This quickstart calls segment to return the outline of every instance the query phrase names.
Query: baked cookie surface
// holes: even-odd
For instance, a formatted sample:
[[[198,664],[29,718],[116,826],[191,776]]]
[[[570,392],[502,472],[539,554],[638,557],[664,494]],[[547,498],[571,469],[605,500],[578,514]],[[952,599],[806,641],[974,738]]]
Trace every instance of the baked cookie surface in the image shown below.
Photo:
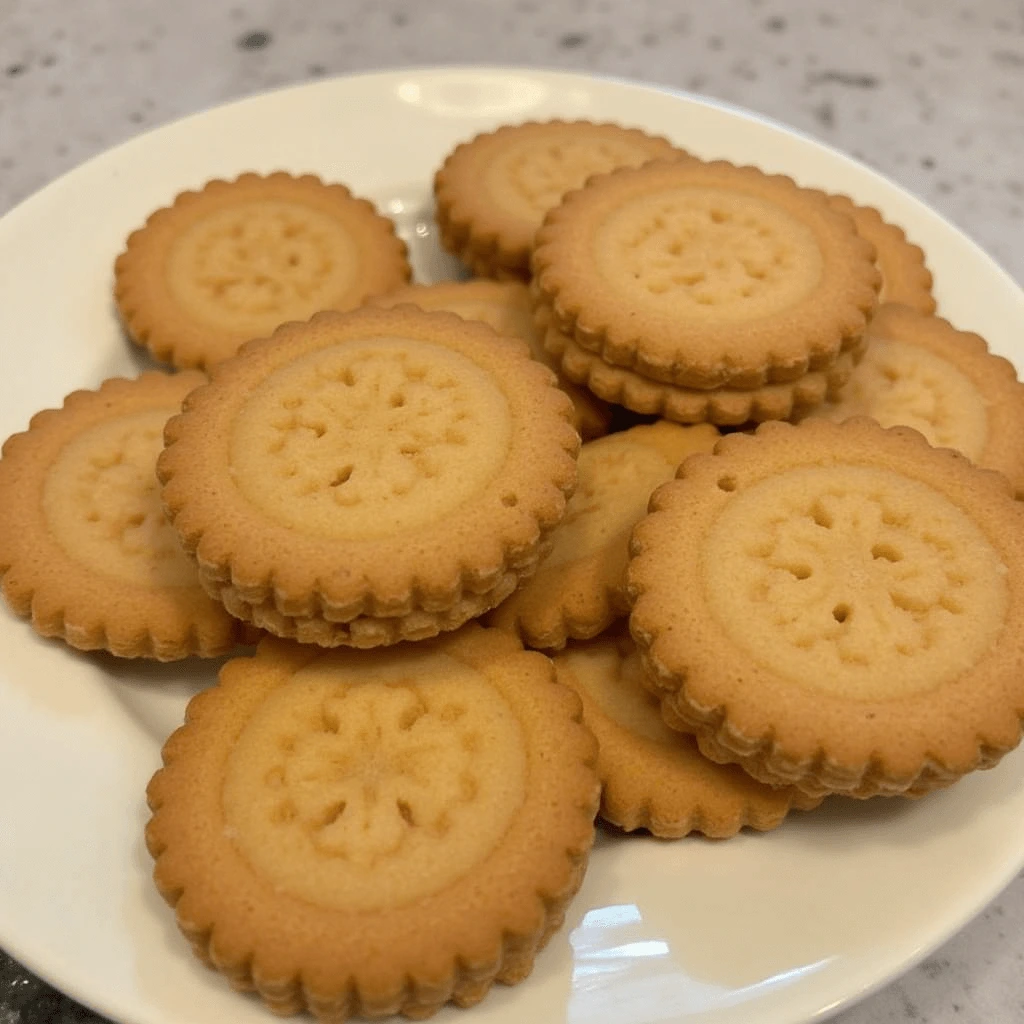
[[[489,624],[513,630],[528,646],[546,649],[563,647],[569,638],[584,639],[595,636],[629,611],[624,587],[630,531],[645,512],[651,493],[662,483],[672,478],[680,462],[695,452],[710,452],[720,435],[715,428],[705,424],[690,428],[663,421],[648,425],[640,425],[584,444],[579,455],[577,488],[569,502],[565,518],[551,534],[552,546],[536,572],[488,616]]]
[[[514,984],[529,974],[535,954],[557,927],[583,878],[598,800],[594,738],[581,722],[578,697],[556,681],[549,660],[521,648],[508,634],[471,626],[446,638],[379,652],[329,652],[268,638],[254,656],[226,664],[217,684],[189,704],[185,723],[164,746],[164,766],[150,782],[147,846],[155,861],[154,879],[197,955],[242,989],[255,989],[275,1012],[310,1011],[324,1020],[341,1021],[353,1014],[427,1016],[449,1000],[464,1006],[481,1000],[495,980]]]
[[[351,310],[370,296],[405,284],[411,275],[405,248],[390,220],[378,214],[368,201],[354,197],[343,184],[326,184],[314,175],[295,176],[280,171],[263,177],[249,172],[232,181],[213,180],[198,191],[182,192],[170,206],[154,212],[142,228],[132,233],[115,265],[115,300],[131,340],[147,348],[156,359],[180,367],[210,367],[234,354],[244,341],[268,335],[284,321],[303,320],[324,309]]]
[[[151,371],[136,379],[110,379],[95,391],[76,391],[67,397],[62,408],[36,414],[27,431],[7,439],[0,462],[0,573],[4,597],[16,613],[29,619],[38,633],[59,638],[82,650],[106,650],[118,656],[175,660],[196,654],[210,657],[227,652],[249,633],[202,590],[195,567],[183,552],[161,506],[155,468],[166,421],[178,411],[187,394],[207,379],[195,371],[171,376]]]
[[[499,334],[520,338],[529,346],[532,357],[557,370],[557,364],[549,355],[533,322],[532,304],[527,287],[516,281],[475,280],[409,285],[372,300],[372,305],[387,308],[408,302],[428,311],[449,311],[469,320],[478,320],[488,324]],[[559,375],[559,386],[571,397],[575,414],[574,421],[583,439],[587,440],[607,433],[611,417],[608,406],[588,390]]]
[[[187,551],[197,559],[202,582],[236,616],[305,642],[369,646],[436,635],[492,608],[534,569],[573,489],[579,438],[571,423],[571,405],[548,368],[530,359],[524,344],[456,316],[405,308],[320,314],[307,323],[284,325],[272,338],[249,344],[238,357],[216,369],[210,385],[195,393],[167,430],[168,446],[158,462],[165,504]]]
[[[766,423],[754,436],[732,435],[718,444],[715,455],[696,457],[652,497],[651,512],[634,530],[628,578],[633,607],[629,623],[667,722],[696,734],[702,752],[716,760],[737,762],[762,782],[796,785],[813,796],[837,791],[853,796],[920,794],[994,763],[1019,742],[1024,708],[1024,512],[1002,476],[976,468],[957,452],[931,448],[917,432],[856,418],[841,425],[811,419],[798,426]]]
[[[811,370],[826,370],[843,351],[857,346],[875,304],[880,280],[872,246],[858,235],[850,218],[835,212],[822,194],[797,187],[791,179],[720,161],[683,160],[654,162],[594,178],[548,213],[537,237],[532,263],[536,304],[549,306],[555,327],[611,364],[621,365],[651,379],[689,388],[749,388],[795,380]]]
[[[530,275],[530,257],[535,235],[547,211],[559,202],[565,193],[582,186],[590,176],[622,166],[638,166],[654,158],[686,155],[664,138],[612,124],[554,121],[505,126],[458,145],[435,175],[436,216],[444,246],[480,276],[527,280]]]
[[[882,280],[879,296],[879,303],[896,303],[908,306],[925,315],[935,313],[936,303],[932,293],[933,278],[927,267],[923,250],[908,240],[905,233],[900,227],[885,220],[880,212],[874,208],[857,204],[845,195],[835,194],[828,196],[829,203],[834,209],[851,217],[859,234],[873,245],[876,251],[876,264],[881,274]]]
[[[955,448],[983,467],[1000,471],[1010,480],[1018,497],[1024,494],[1024,389],[1011,362],[990,352],[984,339],[975,334],[957,330],[944,319],[920,314],[907,307],[887,303],[880,307],[869,328],[867,354],[839,392],[810,414],[839,422],[852,416],[867,415],[884,426],[906,425],[920,431],[932,445]]]
[[[736,765],[721,765],[708,760],[699,751],[693,737],[669,728],[661,718],[659,702],[644,684],[643,668],[634,646],[626,631],[615,631],[592,641],[572,644],[553,658],[559,680],[575,689],[582,699],[584,720],[598,739],[597,769],[602,785],[600,817],[626,830],[645,829],[662,838],[678,838],[696,831],[713,838],[729,838],[746,826],[763,832],[778,827],[792,808],[810,809],[819,803],[793,787],[776,788],[757,782]]]

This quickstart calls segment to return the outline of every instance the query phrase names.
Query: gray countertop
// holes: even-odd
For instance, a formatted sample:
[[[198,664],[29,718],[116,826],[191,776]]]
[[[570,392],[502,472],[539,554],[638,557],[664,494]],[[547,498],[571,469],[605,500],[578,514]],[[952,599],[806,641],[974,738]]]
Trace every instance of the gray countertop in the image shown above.
[[[60,3],[55,0],[0,0],[0,213],[92,154],[167,120],[270,87],[358,70],[439,63],[501,63],[583,70],[668,84],[729,101],[772,116],[854,155],[921,197],[983,246],[1019,283],[1024,281],[1024,6],[1017,0],[901,0],[862,0],[858,5],[801,0],[737,0],[717,3],[591,0],[461,0],[349,2],[266,0],[224,5],[202,0]],[[1024,1020],[1024,877],[1019,877],[988,909],[916,969],[837,1018],[843,1024],[988,1024]],[[0,1024],[68,1024],[99,1019],[60,996],[0,953]]]

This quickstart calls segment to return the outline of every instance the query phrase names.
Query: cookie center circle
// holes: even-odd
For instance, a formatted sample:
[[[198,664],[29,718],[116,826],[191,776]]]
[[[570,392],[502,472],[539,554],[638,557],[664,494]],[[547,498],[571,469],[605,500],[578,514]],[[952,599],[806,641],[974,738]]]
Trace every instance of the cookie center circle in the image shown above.
[[[253,391],[234,422],[230,458],[236,484],[249,501],[272,519],[292,529],[330,538],[373,538],[435,522],[482,491],[499,474],[509,452],[512,418],[505,394],[491,375],[464,355],[432,343],[400,338],[376,338],[329,347],[307,354],[273,373]]]
[[[840,466],[794,468],[735,492],[708,533],[701,563],[708,608],[731,641],[770,671],[808,687],[862,699],[898,698],[938,688],[973,667],[995,640],[1004,623],[1008,600],[1005,565],[983,532],[943,494],[925,484],[881,468]]]
[[[270,333],[283,321],[307,319],[318,310],[337,306],[351,288],[358,272],[356,244],[343,224],[322,211],[298,202],[263,199],[229,203],[206,213],[181,233],[169,250],[166,269],[168,285],[176,300],[200,323],[252,336]]]
[[[44,487],[43,508],[53,536],[63,544],[69,557],[95,572],[149,588],[199,586],[195,569],[185,555],[163,512],[155,469],[157,457],[163,446],[163,427],[177,411],[176,406],[128,415],[87,428],[63,448],[49,470]]]
[[[769,200],[719,188],[693,185],[682,186],[627,198],[595,227],[591,248],[602,276],[616,288],[644,306],[689,319],[742,319],[763,317],[797,304],[819,284],[823,267],[821,251],[811,229]]]
[[[988,437],[988,418],[985,403],[977,389],[963,372],[946,360],[920,347],[901,341],[878,338],[872,341],[860,363],[843,389],[839,404],[821,407],[817,414],[838,421],[854,415],[869,415],[885,427],[904,424],[920,431],[932,445],[956,448],[975,461],[983,454]]]
[[[435,893],[470,873],[498,845],[526,796],[527,758],[521,726],[508,703],[483,674],[442,653],[418,657],[412,668],[407,655],[351,655],[325,654],[269,695],[243,729],[228,759],[223,795],[226,824],[238,847],[261,875],[283,890],[319,906],[358,911],[401,906]]]
[[[625,139],[613,138],[572,138],[564,135],[558,139],[524,139],[509,145],[493,158],[484,174],[484,188],[497,205],[525,219],[539,223],[547,211],[558,204],[567,192],[581,187],[591,175],[606,173],[623,166],[639,166],[657,154],[653,149]]]

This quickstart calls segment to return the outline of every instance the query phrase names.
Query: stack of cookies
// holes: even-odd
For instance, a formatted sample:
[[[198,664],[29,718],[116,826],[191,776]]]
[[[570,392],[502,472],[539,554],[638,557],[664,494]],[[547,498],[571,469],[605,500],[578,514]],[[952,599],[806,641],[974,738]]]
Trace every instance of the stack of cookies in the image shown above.
[[[881,278],[874,264],[874,247],[858,234],[850,218],[836,212],[822,194],[797,187],[791,179],[724,162],[683,159],[618,170],[592,179],[545,216],[532,257],[535,315],[547,348],[569,379],[586,385],[600,397],[630,409],[686,423],[701,422],[730,425],[797,416],[838,393],[863,348],[866,325],[876,305]]]
[[[871,419],[853,418],[838,425],[819,418],[797,426],[765,423],[754,436],[738,433],[721,440],[713,455],[695,455],[651,499],[650,512],[634,530],[628,574],[630,628],[644,666],[644,683],[659,697],[665,723],[695,737],[702,754],[716,762],[737,765],[767,786],[793,786],[807,796],[922,795],[996,762],[1020,742],[1024,703],[1024,511],[1003,475],[976,467],[956,451],[931,447],[920,433],[905,427],[883,428]]]

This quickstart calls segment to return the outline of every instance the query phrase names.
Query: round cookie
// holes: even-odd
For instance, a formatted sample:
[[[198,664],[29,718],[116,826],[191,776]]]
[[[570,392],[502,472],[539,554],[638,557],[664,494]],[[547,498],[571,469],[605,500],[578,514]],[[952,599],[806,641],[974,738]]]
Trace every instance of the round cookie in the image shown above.
[[[598,798],[594,738],[581,722],[579,698],[557,682],[549,659],[523,649],[505,632],[469,627],[444,639],[377,652],[330,652],[273,639],[264,640],[254,658],[236,659],[222,668],[219,683],[190,701],[184,725],[164,744],[164,766],[150,781],[147,796],[153,814],[145,833],[156,884],[197,955],[241,990],[254,990],[278,1014],[308,1010],[322,1020],[343,1021],[351,1015],[427,1017],[449,1000],[465,1007],[482,1000],[495,980],[512,985],[528,976],[536,953],[562,922],[567,905],[581,884],[593,838]]]
[[[283,325],[271,338],[247,344],[237,357],[215,368],[210,385],[193,393],[166,431],[167,447],[158,462],[165,506],[206,586],[235,615],[279,635],[328,646],[371,646],[427,637],[451,629],[497,605],[535,568],[574,488],[579,437],[571,423],[571,402],[556,386],[553,371],[531,359],[524,343],[453,315],[405,307],[319,314],[309,322]]]
[[[920,314],[906,307],[885,303],[869,325],[867,354],[842,389],[810,414],[839,422],[852,416],[867,415],[886,427],[905,424],[921,432],[932,445],[956,448],[980,466],[1002,472],[1009,479],[1018,497],[1024,497],[1024,389],[1011,362],[990,352],[981,336],[958,330],[943,319]]]
[[[557,204],[565,193],[582,186],[589,177],[622,166],[638,166],[652,159],[686,155],[664,138],[612,124],[600,124],[584,121],[568,122],[558,120],[505,126],[458,145],[435,175],[436,216],[443,246],[461,259],[477,276],[528,280],[534,236],[548,210]]]
[[[884,220],[880,212],[873,208],[856,204],[847,196],[834,194],[827,197],[832,208],[851,217],[859,234],[873,245],[876,251],[876,264],[882,276],[879,303],[901,303],[927,315],[935,312],[936,303],[932,293],[933,278],[925,263],[925,254],[920,247],[910,242],[901,228]]]
[[[619,631],[585,643],[575,643],[553,657],[558,679],[575,690],[582,698],[584,719],[598,740],[597,770],[602,785],[601,818],[628,831],[643,828],[662,838],[679,838],[695,831],[713,838],[729,838],[746,826],[762,832],[778,827],[792,808],[810,809],[820,802],[791,787],[777,788],[758,783],[736,765],[718,765],[701,755],[692,736],[670,729],[661,718],[658,700],[645,688],[641,663],[627,632]]]
[[[527,287],[516,281],[477,280],[453,281],[424,285],[410,285],[374,299],[371,305],[388,308],[408,302],[428,311],[444,310],[458,314],[465,319],[483,321],[500,334],[520,338],[528,344],[532,357],[557,370],[557,366],[548,354],[533,323],[532,305]],[[571,398],[575,413],[574,422],[584,440],[604,435],[610,424],[611,412],[606,404],[588,391],[561,377],[558,384]]]
[[[345,185],[325,183],[315,176],[278,172],[265,176],[247,172],[233,181],[212,180],[199,191],[178,194],[172,205],[154,212],[142,228],[132,233],[115,264],[115,300],[130,339],[147,348],[156,359],[180,367],[210,367],[234,354],[243,341],[270,334],[282,322],[307,319],[319,310],[355,308],[370,296],[398,287],[410,279],[405,244],[396,236],[393,222],[378,214],[368,201],[353,197]]]
[[[830,367],[822,371],[810,371],[794,381],[747,389],[720,388],[708,390],[685,388],[649,379],[625,367],[608,364],[601,356],[580,346],[576,341],[550,325],[544,335],[544,345],[565,377],[582,385],[603,399],[641,414],[657,415],[676,422],[690,424],[707,422],[720,426],[737,426],[753,422],[793,419],[813,411],[829,398],[837,398],[863,352],[863,345],[841,353]]]
[[[1019,742],[1024,711],[1024,510],[1001,475],[977,468],[956,451],[931,448],[920,434],[906,427],[884,429],[869,419],[764,425],[755,434],[723,437],[712,456],[695,456],[651,498],[651,512],[634,530],[627,585],[634,603],[629,624],[668,724],[695,733],[702,753],[717,761],[736,762],[764,783],[796,785],[810,795],[918,795],[953,782],[969,771],[992,766]]]
[[[230,650],[251,632],[203,592],[194,566],[182,550],[161,506],[155,468],[165,422],[178,411],[185,396],[206,379],[196,371],[171,376],[151,371],[134,380],[112,378],[95,390],[70,393],[61,409],[43,411],[32,418],[28,430],[6,440],[0,460],[0,572],[3,594],[11,608],[43,636],[56,637],[81,650],[106,650],[118,656],[177,660],[191,655],[214,656]]]
[[[880,279],[872,246],[858,235],[850,218],[835,212],[820,193],[797,187],[791,179],[720,161],[658,161],[594,178],[548,213],[538,235],[532,262],[538,304],[550,307],[553,326],[608,362],[631,369],[645,377],[686,388],[752,388],[795,380],[811,370],[827,370],[842,351],[857,347],[875,305]]]
[[[716,429],[706,424],[687,428],[665,421],[637,426],[584,444],[578,459],[578,486],[568,505],[565,518],[552,533],[552,548],[535,573],[488,616],[489,624],[514,631],[528,647],[561,649],[569,638],[584,639],[595,636],[629,611],[624,587],[629,538],[633,526],[645,513],[650,496],[657,486],[673,477],[679,463],[694,452],[710,452],[720,435]]]

